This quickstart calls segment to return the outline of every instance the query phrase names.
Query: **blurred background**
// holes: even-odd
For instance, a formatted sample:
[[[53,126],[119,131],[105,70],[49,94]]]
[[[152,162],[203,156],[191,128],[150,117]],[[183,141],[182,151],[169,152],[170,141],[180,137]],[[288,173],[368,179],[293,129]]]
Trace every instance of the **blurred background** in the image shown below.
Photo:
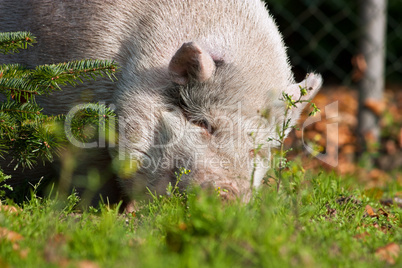
[[[325,80],[325,84],[331,84],[356,85],[353,77],[354,65],[352,61],[353,57],[361,53],[360,47],[363,36],[363,28],[367,23],[361,15],[362,5],[366,5],[370,1],[324,0],[266,0],[267,5],[275,19],[288,47],[288,52],[297,80],[303,79],[306,72],[314,70],[322,74]],[[386,58],[385,79],[390,83],[394,82],[402,83],[402,0],[386,0],[380,0],[388,5],[384,14],[386,18]]]
[[[359,172],[362,168],[369,171],[370,175],[377,178],[387,175],[383,171],[400,170],[402,166],[402,34],[402,0],[368,0],[364,1],[330,0],[266,0],[266,4],[273,15],[283,35],[295,76],[297,81],[304,79],[305,74],[312,71],[322,73],[324,80],[323,88],[314,100],[321,110],[322,120],[309,126],[302,131],[295,131],[287,141],[288,145],[295,148],[293,155],[312,155],[305,150],[306,145],[315,148],[316,155],[339,154],[337,163],[327,163],[318,159],[313,160],[311,166],[324,166],[342,173]],[[325,109],[326,105],[338,101],[338,113],[336,118],[326,120]],[[327,133],[327,125],[337,123],[338,133]],[[337,143],[338,147],[336,151],[328,149],[331,143]],[[400,174],[395,176],[402,180]],[[305,114],[301,122],[307,118]],[[300,140],[303,135],[304,142]]]

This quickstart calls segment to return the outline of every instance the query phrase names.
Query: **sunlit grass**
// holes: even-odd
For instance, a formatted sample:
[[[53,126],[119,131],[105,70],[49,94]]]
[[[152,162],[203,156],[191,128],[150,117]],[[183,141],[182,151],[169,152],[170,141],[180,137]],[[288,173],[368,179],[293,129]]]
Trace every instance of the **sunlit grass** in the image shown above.
[[[196,188],[184,194],[170,189],[170,195],[155,197],[153,202],[141,204],[136,212],[131,214],[120,214],[117,208],[103,207],[82,212],[73,212],[78,199],[73,193],[64,203],[54,198],[39,198],[33,191],[32,198],[21,205],[22,210],[17,212],[0,211],[0,267],[77,267],[81,265],[97,265],[101,267],[307,267],[381,267],[392,264],[398,267],[402,262],[398,252],[387,259],[377,252],[382,248],[393,243],[402,245],[401,218],[401,208],[395,206],[383,208],[386,213],[381,212],[379,202],[366,196],[352,178],[346,179],[329,173],[311,174],[297,171],[286,173],[280,191],[276,192],[276,185],[264,185],[250,203],[223,202],[216,193],[206,193]],[[376,210],[375,215],[366,212],[367,205]],[[19,240],[9,236],[11,231],[20,234]],[[392,185],[392,191],[401,191],[401,185]]]

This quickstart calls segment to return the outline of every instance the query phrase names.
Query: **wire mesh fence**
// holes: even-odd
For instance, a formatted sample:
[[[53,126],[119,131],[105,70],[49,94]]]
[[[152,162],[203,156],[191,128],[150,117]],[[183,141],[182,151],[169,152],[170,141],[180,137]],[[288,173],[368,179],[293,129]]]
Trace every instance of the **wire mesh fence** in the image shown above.
[[[357,80],[354,72],[356,67],[353,59],[361,53],[360,46],[364,21],[361,17],[360,8],[366,1],[326,0],[266,0],[269,9],[276,19],[279,28],[283,34],[291,62],[297,79],[302,79],[305,73],[311,71],[316,71],[323,74],[326,83],[333,83],[351,85]],[[402,11],[402,0],[389,0],[387,11],[386,63],[385,76],[387,82],[402,82],[402,33],[402,25],[400,15]]]

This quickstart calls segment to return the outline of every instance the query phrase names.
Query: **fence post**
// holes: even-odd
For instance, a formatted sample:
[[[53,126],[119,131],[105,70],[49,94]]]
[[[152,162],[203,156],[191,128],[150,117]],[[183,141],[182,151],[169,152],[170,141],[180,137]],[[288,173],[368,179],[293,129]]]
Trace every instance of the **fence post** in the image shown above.
[[[362,55],[363,55],[367,65],[364,75],[359,86],[359,98],[358,135],[362,148],[361,152],[367,151],[371,145],[379,142],[380,128],[379,123],[379,119],[383,104],[382,105],[384,87],[385,83],[384,78],[386,27],[386,14],[387,0],[360,0],[361,14],[361,25],[362,35],[360,47]]]

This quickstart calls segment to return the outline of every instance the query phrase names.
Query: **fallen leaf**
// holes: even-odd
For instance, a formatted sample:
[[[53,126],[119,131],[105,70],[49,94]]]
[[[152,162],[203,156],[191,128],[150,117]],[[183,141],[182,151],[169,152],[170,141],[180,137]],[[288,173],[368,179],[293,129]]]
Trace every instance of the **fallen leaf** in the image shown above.
[[[352,144],[347,144],[349,145],[345,145],[342,149],[342,153],[345,154],[355,154],[356,152],[356,145]]]
[[[337,213],[336,209],[331,208],[327,203],[327,216],[326,214],[325,218],[328,219],[335,217]]]
[[[62,267],[66,267],[69,263],[68,259],[64,256],[63,251],[63,246],[65,246],[67,242],[67,238],[64,235],[60,234],[55,234],[54,236],[49,238],[46,245],[43,253],[44,257],[47,262],[57,264]]]
[[[387,154],[392,155],[396,154],[398,149],[397,148],[395,141],[391,140],[389,140],[385,142],[385,148],[387,152]]]
[[[87,260],[83,260],[85,261],[80,261],[77,266],[77,267],[82,268],[98,268],[99,266],[95,263],[91,261]]]
[[[382,115],[385,110],[386,110],[387,106],[384,100],[380,100],[371,98],[369,98],[365,100],[364,105],[367,108],[372,111],[375,115],[380,116]]]
[[[402,129],[401,127],[399,134],[399,143],[401,149],[402,147]]]
[[[30,250],[28,247],[27,249],[23,249],[19,251],[20,256],[22,259],[26,259]]]
[[[363,54],[360,53],[352,57],[351,64],[352,62],[353,68],[352,77],[353,81],[357,82],[361,80],[363,77],[367,69],[367,63]]]
[[[187,225],[185,223],[181,222],[179,225],[179,229],[185,231],[187,229]]]
[[[0,228],[0,239],[4,239],[11,242],[15,242],[19,241],[23,239],[23,236],[16,232],[8,230],[8,229],[1,227]]]
[[[25,249],[21,249],[20,245],[17,243],[13,243],[12,247],[15,252],[19,253],[19,254],[22,259],[26,259],[30,250],[29,248]]]
[[[365,210],[368,215],[372,217],[376,217],[377,215],[374,211],[372,207],[370,205],[366,205]]]
[[[385,171],[378,169],[372,169],[369,173],[370,180],[375,181],[379,183],[385,183],[389,181],[389,176]]]
[[[377,212],[379,215],[383,215],[388,218],[391,216],[391,217],[395,217],[392,215],[391,215],[383,209],[381,207],[380,210],[379,208]]]
[[[400,246],[395,243],[391,243],[383,247],[381,247],[376,250],[375,255],[380,259],[387,262],[387,263],[391,265],[395,264],[395,259],[398,258],[400,250]]]
[[[357,239],[361,239],[365,240],[366,238],[367,237],[371,235],[367,232],[362,233],[358,234],[357,234],[353,237]]]
[[[0,205],[0,211],[5,212],[14,213],[18,214],[18,212],[22,211],[22,209],[18,207],[6,205]]]

